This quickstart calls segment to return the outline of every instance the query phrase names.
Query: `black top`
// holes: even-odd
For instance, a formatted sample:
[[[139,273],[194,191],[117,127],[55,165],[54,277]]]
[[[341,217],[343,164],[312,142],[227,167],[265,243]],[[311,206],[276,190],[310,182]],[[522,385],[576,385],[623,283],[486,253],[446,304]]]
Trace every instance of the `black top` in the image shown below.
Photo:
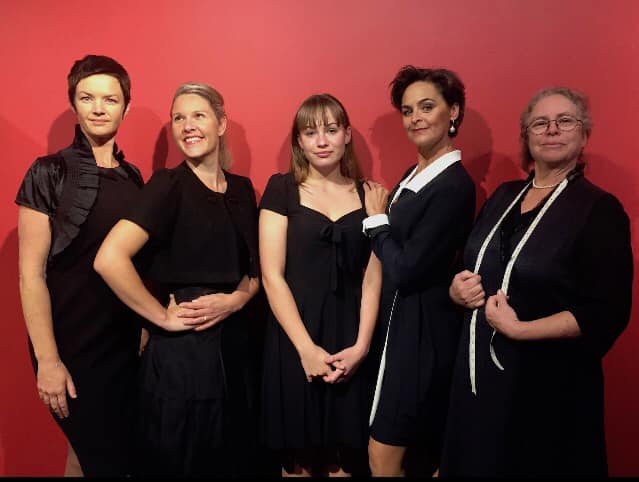
[[[471,476],[605,476],[607,471],[603,413],[603,377],[601,360],[628,323],[630,311],[633,261],[630,242],[629,219],[617,199],[589,182],[577,170],[568,185],[549,208],[524,246],[514,265],[508,291],[509,302],[520,320],[533,320],[568,310],[575,316],[582,334],[577,338],[517,342],[497,333],[492,345],[504,371],[496,367],[490,356],[491,328],[486,321],[483,308],[478,311],[475,345],[477,395],[472,395],[469,376],[469,323],[471,312],[467,311],[456,363],[441,474]],[[506,264],[539,208],[523,215],[518,203],[489,244],[479,271],[486,296],[494,295],[501,285]],[[473,270],[479,248],[489,232],[514,198],[525,186],[524,180],[502,184],[484,205],[466,246],[464,257],[465,269]]]
[[[77,124],[72,145],[56,153],[36,159],[30,168],[21,185],[16,198],[16,203],[42,212],[50,217],[52,228],[52,238],[48,261],[52,262],[54,257],[64,250],[78,234],[82,225],[91,211],[97,197],[100,184],[99,170],[89,143]],[[122,170],[139,188],[144,183],[137,167],[125,161],[123,152],[118,150],[118,145],[114,144],[113,153]]]
[[[237,285],[244,275],[257,278],[259,271],[256,222],[257,215],[254,189],[248,178],[224,172],[227,183],[226,193],[218,193],[205,186],[184,161],[174,169],[162,169],[155,172],[143,189],[142,201],[135,206],[126,218],[143,228],[150,236],[149,249],[155,254],[147,275],[151,280],[168,285],[207,285],[218,286]]]

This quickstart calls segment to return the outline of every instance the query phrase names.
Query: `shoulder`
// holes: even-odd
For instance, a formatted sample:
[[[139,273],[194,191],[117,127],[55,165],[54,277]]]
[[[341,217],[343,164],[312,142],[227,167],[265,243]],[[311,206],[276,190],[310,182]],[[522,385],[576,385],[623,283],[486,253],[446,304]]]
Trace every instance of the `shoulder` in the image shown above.
[[[31,165],[29,170],[35,175],[48,176],[54,176],[62,174],[65,169],[65,158],[58,152],[46,156],[38,157]]]
[[[224,174],[228,183],[229,187],[246,190],[253,192],[254,190],[252,182],[249,177],[244,176],[232,173],[224,170]]]
[[[585,177],[575,183],[575,188],[579,190],[578,195],[584,205],[587,198],[591,203],[591,212],[590,217],[595,217],[604,220],[607,218],[619,220],[620,219],[630,220],[622,204],[616,196],[600,187],[594,184]]]
[[[140,187],[144,183],[143,178],[141,172],[138,167],[134,164],[123,159],[119,162],[125,170],[135,181]]]
[[[292,173],[276,173],[271,175],[267,183],[265,190],[285,190],[291,186],[295,185],[295,181],[294,177]]]

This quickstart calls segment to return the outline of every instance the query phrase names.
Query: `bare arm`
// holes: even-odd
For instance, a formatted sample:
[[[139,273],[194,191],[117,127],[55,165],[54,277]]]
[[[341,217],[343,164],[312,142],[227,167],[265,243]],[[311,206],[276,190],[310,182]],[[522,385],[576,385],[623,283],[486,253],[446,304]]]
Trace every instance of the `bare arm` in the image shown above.
[[[94,267],[118,297],[128,306],[138,314],[155,324],[168,331],[181,331],[193,328],[186,325],[177,316],[178,308],[172,297],[168,308],[163,307],[153,295],[149,292],[136,270],[132,260],[149,239],[148,233],[138,225],[128,220],[120,220],[111,230],[103,242],[95,258]]]
[[[522,341],[530,341],[548,339],[575,338],[581,336],[581,331],[574,315],[568,311],[559,312],[546,317],[524,322],[519,320],[516,313],[508,303],[506,296],[500,289],[496,295],[489,297],[486,302],[486,318],[489,324],[497,331],[512,339]]]
[[[325,361],[331,364],[337,369],[325,378],[326,382],[343,382],[353,375],[363,360],[368,354],[378,314],[382,281],[382,269],[381,262],[372,252],[364,274],[362,285],[362,296],[360,304],[360,319],[357,339],[355,344],[327,357]]]
[[[272,311],[281,326],[297,350],[308,381],[312,381],[312,377],[328,375],[332,368],[323,360],[328,353],[314,343],[304,325],[289,287],[284,277],[288,221],[287,217],[263,208],[260,213],[259,222],[259,246],[263,285]]]
[[[38,365],[37,372],[37,386],[40,398],[61,418],[69,415],[66,397],[67,390],[72,399],[77,397],[76,390],[70,374],[60,359],[53,329],[50,295],[46,283],[46,264],[51,244],[51,234],[48,215],[21,205],[18,216],[19,258],[19,286],[24,317],[28,333],[33,346]]]

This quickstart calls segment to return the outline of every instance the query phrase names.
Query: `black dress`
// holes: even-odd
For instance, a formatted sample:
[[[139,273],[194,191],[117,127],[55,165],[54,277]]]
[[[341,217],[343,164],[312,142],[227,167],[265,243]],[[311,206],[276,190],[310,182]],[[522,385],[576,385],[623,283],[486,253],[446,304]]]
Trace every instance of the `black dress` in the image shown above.
[[[499,369],[490,357],[490,342],[493,331],[486,321],[483,308],[478,311],[475,343],[476,396],[471,391],[469,364],[469,311],[461,340],[456,363],[441,471],[441,476],[578,476],[605,477],[607,472],[603,411],[603,377],[601,360],[628,323],[631,303],[632,258],[628,217],[616,198],[588,182],[577,169],[564,190],[549,207],[526,242],[515,262],[508,290],[509,302],[521,320],[536,319],[566,310],[575,316],[582,334],[579,338],[518,342],[496,333],[492,343],[497,359],[505,370]],[[542,206],[522,215],[519,201],[506,218],[487,247],[479,273],[487,296],[494,295],[501,284],[506,265],[515,247]],[[465,268],[473,271],[478,251],[488,233],[526,183],[517,181],[502,184],[486,203],[469,238],[464,254]]]
[[[361,231],[361,223],[366,214],[363,208],[350,212],[334,222],[321,213],[300,204],[298,187],[292,174],[275,174],[270,178],[259,207],[288,217],[285,276],[302,320],[313,341],[330,353],[335,353],[355,343],[358,334],[363,275],[370,256],[370,243]],[[349,459],[336,461],[347,471],[357,471],[357,456],[344,456],[348,449],[365,449],[368,438],[367,420],[371,397],[371,380],[365,360],[347,383],[330,385],[318,379],[308,383],[297,351],[275,317],[271,314],[268,319],[265,338],[262,407],[262,425],[265,444],[272,449],[318,449],[343,448],[341,456]],[[363,189],[358,183],[358,192],[363,205]]]
[[[54,418],[65,434],[76,453],[85,476],[122,476],[131,473],[131,462],[140,330],[139,320],[113,293],[93,269],[93,261],[98,249],[109,230],[124,214],[140,193],[142,181],[136,169],[124,161],[121,153],[115,152],[121,166],[113,169],[98,168],[87,140],[77,127],[73,145],[58,153],[37,159],[28,171],[16,198],[17,204],[45,213],[50,217],[52,225],[52,241],[47,270],[47,284],[51,301],[54,334],[60,358],[70,372],[78,394],[76,399],[67,396],[70,416],[65,419]],[[37,362],[30,346],[33,365],[37,370]]]
[[[140,430],[141,460],[140,475],[175,476],[212,476],[233,475],[237,469],[232,458],[239,438],[244,437],[242,444],[249,445],[255,441],[255,434],[240,433],[249,414],[251,380],[247,364],[247,322],[242,309],[205,331],[167,332],[149,323],[150,340],[142,356]],[[212,191],[203,184],[185,162],[175,168],[158,170],[145,186],[139,203],[127,217],[150,235],[148,246],[152,258],[147,276],[161,302],[166,304],[170,293],[174,294],[177,302],[190,301],[204,294],[233,292],[244,276],[258,277],[257,238],[257,214],[254,191],[249,179],[226,172],[227,190],[223,194]]]
[[[438,458],[440,449],[453,365],[457,348],[461,317],[448,297],[448,290],[456,257],[461,250],[472,225],[475,199],[474,184],[461,162],[454,162],[415,193],[405,188],[389,209],[389,224],[373,229],[373,250],[381,261],[384,273],[379,326],[382,345],[389,325],[385,368],[381,384],[377,389],[379,401],[371,426],[371,435],[377,441],[385,444],[410,447],[423,446],[429,458]],[[414,170],[412,166],[401,179],[405,178]],[[434,464],[434,460],[427,460],[423,464]],[[391,194],[391,200],[399,184]]]

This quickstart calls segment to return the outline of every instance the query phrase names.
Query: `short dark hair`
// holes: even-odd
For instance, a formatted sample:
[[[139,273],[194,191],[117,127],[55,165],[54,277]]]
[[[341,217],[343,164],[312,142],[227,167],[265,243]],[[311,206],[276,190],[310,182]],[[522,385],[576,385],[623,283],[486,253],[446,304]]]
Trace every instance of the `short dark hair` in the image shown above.
[[[450,137],[454,137],[459,133],[459,128],[464,118],[465,104],[465,86],[456,73],[450,70],[441,68],[436,69],[424,68],[420,68],[410,65],[406,65],[400,69],[390,84],[391,88],[390,99],[391,97],[391,103],[397,110],[401,111],[402,101],[403,94],[408,87],[414,83],[420,81],[429,82],[435,86],[450,108],[456,103],[459,107],[459,114],[455,122],[456,131],[453,133],[448,132]]]
[[[68,85],[68,98],[73,107],[77,85],[81,80],[92,75],[103,74],[109,75],[115,77],[118,81],[121,87],[124,98],[124,107],[126,108],[130,101],[130,96],[131,84],[129,75],[122,65],[110,57],[99,55],[87,55],[83,58],[75,61],[69,72],[67,77]]]
[[[294,175],[296,181],[299,185],[307,179],[309,168],[309,162],[298,142],[298,138],[302,130],[308,127],[316,128],[318,124],[326,125],[328,121],[328,113],[332,115],[337,125],[346,129],[351,126],[348,115],[344,106],[337,98],[327,93],[312,95],[304,100],[296,112],[291,131],[291,137],[292,153],[290,170]],[[361,173],[358,161],[353,146],[353,140],[351,136],[351,141],[346,145],[344,155],[340,162],[340,171],[343,176],[353,180],[360,180]]]

